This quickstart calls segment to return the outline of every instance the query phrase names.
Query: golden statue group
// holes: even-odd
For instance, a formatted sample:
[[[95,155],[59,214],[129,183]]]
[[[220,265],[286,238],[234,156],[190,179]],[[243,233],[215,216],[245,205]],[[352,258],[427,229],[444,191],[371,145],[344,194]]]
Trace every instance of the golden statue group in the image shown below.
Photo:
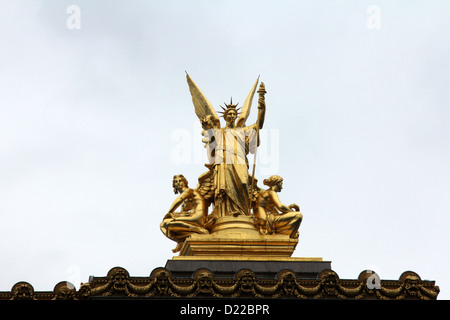
[[[259,96],[257,121],[252,125],[247,126],[246,121],[250,113],[252,102],[259,80],[257,79],[242,107],[238,108],[231,100],[230,104],[225,104],[222,114],[226,124],[225,127],[221,127],[220,120],[212,106],[188,74],[187,79],[196,114],[200,120],[203,129],[202,134],[209,162],[205,165],[209,170],[198,177],[198,184],[195,189],[189,187],[187,179],[181,174],[173,176],[173,186],[175,194],[179,194],[164,217],[160,225],[162,232],[170,239],[176,241],[177,245],[173,252],[180,251],[186,239],[195,234],[211,235],[217,232],[231,227],[235,222],[234,228],[252,228],[264,236],[279,234],[287,235],[294,239],[298,238],[298,231],[302,218],[298,205],[294,204],[287,206],[280,202],[278,194],[282,189],[283,179],[279,176],[273,175],[262,182],[269,188],[265,189],[259,188],[255,176],[255,160],[251,174],[247,157],[249,153],[256,155],[259,144],[259,131],[263,126],[266,108],[264,96],[266,92],[264,83],[261,83],[257,92]],[[241,223],[236,225],[236,220]]]

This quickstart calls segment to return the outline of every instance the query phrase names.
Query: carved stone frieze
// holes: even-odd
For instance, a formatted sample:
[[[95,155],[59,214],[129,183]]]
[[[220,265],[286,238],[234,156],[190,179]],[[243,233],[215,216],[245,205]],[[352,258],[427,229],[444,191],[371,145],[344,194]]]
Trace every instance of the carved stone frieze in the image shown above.
[[[118,298],[173,298],[177,297],[188,298],[194,297],[202,298],[275,298],[322,299],[371,299],[394,300],[436,300],[439,293],[439,288],[434,281],[424,281],[415,273],[411,271],[404,272],[398,280],[380,280],[376,282],[372,281],[373,275],[370,271],[363,271],[357,279],[340,279],[336,272],[332,270],[323,270],[315,280],[307,279],[299,279],[292,270],[281,270],[274,279],[263,279],[256,277],[254,272],[249,269],[243,269],[237,272],[234,277],[216,277],[213,272],[207,269],[199,269],[189,278],[173,277],[168,269],[162,268],[155,268],[148,277],[131,277],[126,269],[119,267],[110,269],[106,277],[91,277],[89,283],[82,283],[78,291],[71,283],[64,281],[57,284],[52,292],[35,292],[30,283],[20,282],[14,285],[11,292],[0,292],[0,300],[83,300],[113,297]]]

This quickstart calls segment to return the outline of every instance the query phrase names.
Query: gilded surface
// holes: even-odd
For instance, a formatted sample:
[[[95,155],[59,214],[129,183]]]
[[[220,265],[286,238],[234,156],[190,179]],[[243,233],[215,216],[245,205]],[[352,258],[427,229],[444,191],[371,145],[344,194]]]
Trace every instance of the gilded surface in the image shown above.
[[[266,109],[265,98],[266,90],[263,82],[258,86],[259,78],[255,81],[241,109],[231,100],[229,104],[225,103],[221,113],[226,124],[222,127],[218,115],[208,100],[188,74],[187,80],[195,112],[203,129],[202,135],[209,162],[204,165],[209,169],[199,176],[196,189],[189,188],[187,180],[181,174],[173,176],[173,186],[176,194],[180,194],[169,208],[160,225],[161,231],[170,239],[178,243],[173,250],[183,256],[187,250],[182,250],[187,240],[197,235],[212,235],[217,233],[228,238],[232,235],[240,239],[248,239],[238,250],[225,254],[243,255],[252,254],[251,249],[247,244],[252,241],[260,241],[259,236],[285,235],[290,238],[297,239],[299,229],[303,216],[297,204],[285,205],[280,200],[278,194],[282,189],[283,178],[274,175],[262,182],[268,187],[264,190],[257,185],[258,181],[255,176],[255,160],[251,171],[247,157],[252,153],[255,158],[259,144],[259,130],[263,127]],[[251,110],[253,97],[257,91],[259,95],[257,121],[249,126],[246,122]],[[223,254],[219,244],[216,240],[216,250],[211,250],[212,240],[208,254]],[[199,251],[189,251],[192,255],[201,254],[201,247]],[[286,238],[286,245],[291,247],[292,241]],[[247,216],[250,220],[240,219]],[[209,236],[204,236],[203,240],[207,240]],[[229,217],[234,220],[230,222]]]

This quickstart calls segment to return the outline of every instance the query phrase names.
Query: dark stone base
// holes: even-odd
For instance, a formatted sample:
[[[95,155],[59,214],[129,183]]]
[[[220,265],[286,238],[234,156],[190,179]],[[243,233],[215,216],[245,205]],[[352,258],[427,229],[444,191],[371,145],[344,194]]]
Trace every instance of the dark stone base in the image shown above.
[[[254,272],[255,276],[260,279],[275,279],[278,273],[283,270],[291,270],[297,275],[298,279],[316,279],[320,272],[327,269],[331,270],[331,261],[275,261],[245,260],[218,260],[216,260],[167,260],[165,267],[174,277],[181,278],[192,278],[196,270],[204,268],[210,270],[216,278],[233,278],[238,271],[244,269],[248,269]]]

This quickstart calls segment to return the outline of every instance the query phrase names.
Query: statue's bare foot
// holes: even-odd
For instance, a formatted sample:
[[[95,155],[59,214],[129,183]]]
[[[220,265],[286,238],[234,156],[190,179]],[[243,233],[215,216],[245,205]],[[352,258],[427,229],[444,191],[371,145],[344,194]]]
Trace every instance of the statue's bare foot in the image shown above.
[[[173,254],[174,253],[181,251],[181,249],[183,245],[184,242],[180,241],[182,242],[178,242],[177,246],[173,249],[172,250]]]
[[[208,230],[204,228],[201,227],[198,229],[198,233],[203,234],[209,234]]]
[[[192,226],[193,227],[189,227],[189,231],[195,232],[196,233],[205,234],[209,234],[209,231],[202,227]]]
[[[202,227],[198,227],[194,226],[196,227],[190,227],[189,230],[200,234],[209,234],[208,230]]]

